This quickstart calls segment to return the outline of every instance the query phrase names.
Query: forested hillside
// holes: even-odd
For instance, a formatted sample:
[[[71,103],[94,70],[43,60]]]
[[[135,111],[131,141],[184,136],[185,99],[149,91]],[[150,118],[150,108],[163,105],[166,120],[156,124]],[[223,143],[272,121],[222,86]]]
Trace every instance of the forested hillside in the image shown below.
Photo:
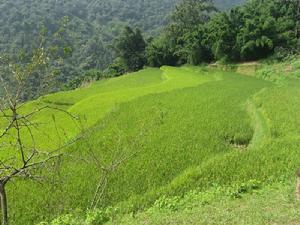
[[[107,65],[112,60],[113,54],[112,50],[107,47],[125,25],[138,26],[145,32],[152,33],[166,23],[166,17],[173,5],[173,0],[158,1],[158,0],[143,2],[145,1],[123,1],[117,0],[113,1],[109,0],[96,1],[88,0],[84,1],[78,0],[66,0],[62,1],[50,0],[44,0],[40,1],[32,0],[27,1],[17,0],[15,1],[1,1],[0,6],[0,31],[1,35],[0,42],[0,49],[1,53],[6,52],[10,54],[17,52],[22,48],[28,49],[36,40],[42,25],[46,26],[49,32],[53,32],[59,26],[59,22],[63,17],[67,16],[69,20],[66,32],[67,36],[65,39],[71,47],[73,51],[72,57],[64,71],[64,76],[61,81],[69,80],[69,76],[76,76],[80,69],[104,69]]]
[[[42,26],[46,27],[49,33],[53,32],[60,26],[60,22],[63,17],[67,16],[69,21],[66,27],[64,42],[68,45],[72,51],[72,55],[65,63],[57,80],[56,90],[60,89],[62,84],[66,84],[71,80],[81,75],[86,71],[91,69],[102,70],[106,68],[112,61],[115,57],[114,52],[110,47],[112,40],[116,38],[125,25],[129,25],[132,27],[137,27],[146,33],[145,37],[156,36],[165,24],[167,24],[170,14],[178,1],[176,0],[153,0],[149,1],[139,0],[88,0],[84,1],[80,0],[65,0],[61,1],[51,0],[29,0],[25,1],[21,0],[0,1],[0,48],[1,54],[13,55],[23,49],[27,52],[37,40],[39,32]],[[233,0],[221,1],[216,1],[219,8],[226,9],[241,2],[241,0]],[[27,98],[33,98],[38,96],[43,93],[36,93]],[[39,83],[37,78],[31,86],[38,86]]]

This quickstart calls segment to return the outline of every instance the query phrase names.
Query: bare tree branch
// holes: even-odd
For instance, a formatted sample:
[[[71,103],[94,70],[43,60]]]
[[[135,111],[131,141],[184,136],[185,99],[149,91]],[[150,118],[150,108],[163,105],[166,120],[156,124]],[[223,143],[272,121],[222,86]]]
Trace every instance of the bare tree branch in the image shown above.
[[[59,143],[44,152],[38,147],[36,136],[41,133],[47,137],[49,136],[44,129],[40,129],[42,124],[39,122],[35,121],[37,115],[43,111],[51,111],[52,110],[63,113],[72,120],[77,128],[79,119],[68,111],[52,105],[47,105],[39,107],[28,112],[26,108],[27,113],[22,112],[25,105],[23,97],[26,92],[26,86],[31,76],[37,73],[42,74],[45,79],[49,78],[48,73],[49,66],[52,65],[55,59],[51,59],[51,48],[45,47],[46,41],[41,32],[38,48],[27,54],[29,58],[25,60],[21,57],[17,57],[12,61],[6,57],[0,57],[0,84],[3,88],[5,94],[0,99],[0,124],[1,128],[0,135],[0,143],[1,157],[3,152],[8,152],[4,155],[8,158],[0,158],[0,207],[2,211],[2,220],[4,225],[8,225],[8,208],[5,188],[7,183],[18,178],[23,178],[36,180],[40,180],[40,176],[36,176],[35,172],[52,161],[52,162],[66,154],[66,149],[83,137],[79,135],[74,138],[67,137],[67,133],[64,129],[60,132],[55,122],[55,127],[57,131],[57,136],[64,135],[65,139],[59,139]],[[58,32],[63,32],[60,28]]]

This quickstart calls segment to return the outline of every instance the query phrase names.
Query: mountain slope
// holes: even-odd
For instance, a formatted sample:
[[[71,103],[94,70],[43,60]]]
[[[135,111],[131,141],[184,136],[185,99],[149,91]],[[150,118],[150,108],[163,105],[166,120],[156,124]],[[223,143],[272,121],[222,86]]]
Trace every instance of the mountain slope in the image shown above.
[[[67,16],[69,20],[65,33],[64,41],[72,50],[72,57],[65,61],[65,67],[61,68],[62,72],[58,78],[58,84],[64,84],[85,71],[91,69],[105,69],[114,57],[113,51],[109,46],[126,24],[127,25],[138,27],[148,34],[155,34],[166,22],[167,16],[173,6],[172,0],[159,1],[155,0],[146,2],[142,0],[137,1],[105,0],[73,0],[69,1],[43,0],[42,1],[32,0],[25,1],[19,0],[15,1],[0,1],[0,50],[1,54],[6,53],[12,55],[18,52],[22,48],[28,51],[35,45],[38,38],[41,27],[44,26],[48,29],[49,34],[55,32],[59,26],[62,19]],[[38,96],[38,92],[33,94]]]

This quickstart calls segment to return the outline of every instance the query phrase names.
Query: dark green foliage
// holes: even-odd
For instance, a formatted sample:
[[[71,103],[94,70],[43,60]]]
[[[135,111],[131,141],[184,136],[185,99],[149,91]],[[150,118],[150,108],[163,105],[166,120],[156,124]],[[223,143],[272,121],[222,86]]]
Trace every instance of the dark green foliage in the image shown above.
[[[110,51],[107,47],[105,43],[98,37],[100,36],[96,36],[94,37],[93,37],[89,40],[88,41],[86,45],[83,53],[85,57],[85,59],[81,65],[82,69],[89,69],[94,68],[101,69],[105,68],[107,63],[111,61],[111,56],[112,58]]]
[[[126,67],[124,61],[120,58],[116,58],[113,63],[111,63],[105,71],[105,73],[106,73],[108,77],[116,77],[124,74],[125,72],[126,74]]]
[[[147,65],[155,67],[159,67],[163,65],[168,65],[173,66],[177,64],[178,58],[175,54],[170,41],[169,42],[168,37],[169,36],[165,35],[160,37],[159,38],[150,40],[147,46],[146,51]]]
[[[24,101],[36,98],[40,96],[59,89],[55,86],[58,84],[58,75],[64,71],[65,68],[62,63],[72,54],[72,50],[69,46],[65,32],[68,21],[68,17],[63,17],[58,23],[58,27],[50,32],[46,27],[42,26],[41,25],[40,30],[32,40],[32,45],[30,48],[17,50],[13,53],[2,53],[0,56],[0,70],[1,76],[7,83],[6,85],[1,83],[0,89],[9,89],[13,94],[17,91],[20,81],[16,81],[16,77],[20,77],[23,79],[22,90],[18,96],[20,101]]]
[[[192,64],[198,64],[208,58],[209,54],[207,50],[207,46],[203,43],[204,38],[203,37],[206,31],[204,25],[210,20],[212,12],[217,11],[213,4],[212,0],[182,0],[176,8],[172,16],[172,21],[167,32],[169,37],[173,37],[176,47],[174,48],[176,54],[179,58],[179,64],[189,63]]]
[[[241,22],[241,16],[239,13],[238,7],[237,9],[231,11],[229,15],[225,13],[221,13],[217,15],[208,23],[207,34],[207,43],[211,46],[211,50],[213,54],[215,59],[221,59],[226,61],[229,60],[239,60],[239,51],[238,46],[236,41],[236,37],[237,29],[242,26],[240,20]]]
[[[243,7],[238,9],[236,13],[242,26],[239,26],[237,22],[232,28],[236,30],[237,42],[240,54],[240,58],[248,60],[263,58],[274,53],[274,48],[282,48],[287,50],[287,52],[296,52],[300,47],[296,45],[299,41],[299,35],[297,34],[298,26],[297,21],[299,21],[300,11],[299,12],[300,2],[298,1],[273,1],[269,0],[265,1],[259,0],[252,0]],[[230,15],[232,22],[235,19],[234,14],[231,13]]]
[[[179,65],[187,63],[196,65],[205,62],[215,60],[227,61],[256,60],[264,58],[275,54],[277,58],[283,58],[288,55],[299,53],[300,49],[300,1],[258,0],[253,0],[249,1],[243,6],[237,7],[228,12],[216,12],[211,0],[182,0],[176,8],[173,14],[171,22],[165,32],[162,36],[166,36],[164,44],[172,54],[178,57],[176,64]],[[149,65],[162,65],[159,63],[153,63],[153,56],[161,55],[162,49],[152,46],[149,50],[150,61],[148,58]],[[154,40],[152,43],[160,43]]]
[[[183,29],[189,29],[193,28],[199,24],[202,24],[208,21],[209,21],[211,12],[216,11],[216,8],[215,8],[212,0],[181,0],[176,7],[176,8],[172,16],[172,23],[176,25],[178,28]]]
[[[262,1],[253,1],[244,8],[243,13],[243,26],[241,30],[237,34],[237,38],[240,45],[240,53],[242,59],[250,60],[254,59],[263,58],[271,54],[273,50],[274,46],[274,42],[276,37],[276,19],[269,14],[269,7],[267,7],[266,3]],[[256,6],[254,9],[254,5]]]
[[[124,30],[122,34],[115,40],[114,49],[119,57],[121,58],[124,63],[127,72],[136,71],[142,69],[145,63],[145,52],[146,44],[140,30],[138,29],[134,30],[131,28],[127,26]]]

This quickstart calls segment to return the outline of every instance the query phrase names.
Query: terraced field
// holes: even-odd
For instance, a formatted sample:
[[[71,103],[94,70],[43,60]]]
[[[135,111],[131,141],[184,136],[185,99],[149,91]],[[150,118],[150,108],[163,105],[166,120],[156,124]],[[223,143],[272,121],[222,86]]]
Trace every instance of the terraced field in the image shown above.
[[[51,220],[59,215],[72,214],[61,219],[70,222],[57,222],[52,224],[92,224],[86,222],[85,211],[89,207],[102,172],[94,161],[90,159],[90,149],[103,164],[109,165],[120,155],[133,155],[120,165],[108,178],[99,206],[105,208],[111,205],[114,213],[104,213],[104,218],[118,218],[116,224],[145,224],[141,221],[127,216],[122,220],[124,214],[132,215],[149,207],[164,208],[165,203],[174,198],[185,199],[185,194],[195,190],[199,194],[219,190],[225,190],[247,184],[251,190],[256,187],[253,182],[260,188],[280,182],[286,187],[290,188],[294,181],[294,172],[300,164],[300,125],[299,111],[300,92],[298,80],[292,80],[280,85],[231,72],[227,72],[201,67],[185,67],[179,68],[163,67],[159,69],[148,69],[118,78],[97,82],[87,87],[68,92],[63,92],[45,96],[24,106],[24,111],[47,104],[64,109],[82,119],[84,126],[88,131],[85,138],[71,147],[69,155],[62,158],[55,171],[47,171],[49,178],[46,182],[38,183],[19,180],[9,186],[11,217],[15,224],[31,224],[38,221]],[[56,123],[67,133],[67,138],[78,135],[79,130],[74,122],[60,112],[48,110],[35,117],[36,121],[43,121],[39,130],[46,130],[48,135],[38,134],[38,145],[44,146],[57,144],[57,126],[51,125],[54,114]],[[156,219],[157,213],[148,215],[149,221]],[[203,209],[208,217],[204,222],[209,220],[209,207]],[[100,216],[95,218],[95,225],[107,220],[100,221]],[[211,203],[220,195],[213,195]],[[144,219],[144,214],[139,214],[138,219]],[[198,204],[194,210],[200,209]]]
[[[42,97],[36,101],[30,102],[23,106],[23,113],[48,105],[52,107],[64,109],[81,119],[85,129],[92,129],[93,126],[111,111],[116,110],[119,104],[123,103],[148,94],[165,92],[186,87],[199,85],[206,82],[218,79],[218,75],[209,76],[202,69],[189,67],[178,69],[167,67],[160,69],[148,69],[121,77],[113,79],[97,82],[88,87],[68,92],[62,92]],[[43,111],[34,118],[35,122],[40,124],[39,129],[35,130],[36,141],[37,145],[44,149],[58,145],[62,141],[56,137],[61,136],[68,138],[75,136],[82,130],[78,128],[78,123],[64,113],[56,110],[49,109]],[[34,201],[39,201],[52,195],[50,192],[41,193],[46,195],[45,197],[37,196],[32,191],[32,196],[35,200],[27,203],[32,206],[36,204]],[[20,215],[14,215],[16,221],[20,220],[20,224],[30,224],[27,217],[21,216],[24,212],[20,211]],[[42,188],[45,188],[43,183],[42,187],[39,184],[36,190],[39,194]],[[12,187],[14,197],[18,198],[17,190]],[[19,207],[19,201],[13,201],[17,204],[11,208]],[[47,188],[53,189],[53,185],[45,184]],[[27,190],[30,194],[32,187],[29,185]],[[52,208],[50,207],[48,212],[52,214]],[[53,116],[55,116],[55,123],[53,123]],[[85,170],[84,166],[78,170]],[[96,187],[90,185],[91,190]],[[56,209],[56,203],[52,206]],[[61,198],[60,194],[56,198]],[[37,209],[42,211],[45,209]]]

